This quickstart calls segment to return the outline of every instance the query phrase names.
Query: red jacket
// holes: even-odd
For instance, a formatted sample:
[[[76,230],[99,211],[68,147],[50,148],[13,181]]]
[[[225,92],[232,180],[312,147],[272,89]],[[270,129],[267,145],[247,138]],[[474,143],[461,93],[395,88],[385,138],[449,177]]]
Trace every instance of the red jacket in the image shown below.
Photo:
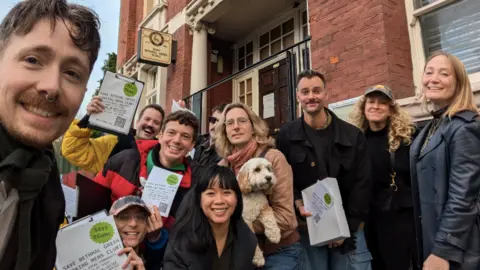
[[[112,192],[111,196],[112,202],[123,196],[134,195],[141,196],[142,188],[140,181],[140,177],[147,179],[147,159],[149,151],[154,149],[154,155],[158,156],[160,146],[157,140],[136,140],[137,147],[125,150],[115,155],[109,159],[105,165],[103,170],[96,175],[94,181],[106,187],[110,188]],[[183,174],[180,186],[174,199],[170,212],[170,217],[163,219],[164,227],[168,229],[173,223],[176,212],[181,201],[192,185],[192,177],[191,168],[186,159],[184,161],[186,171],[177,171],[169,170],[176,173]]]

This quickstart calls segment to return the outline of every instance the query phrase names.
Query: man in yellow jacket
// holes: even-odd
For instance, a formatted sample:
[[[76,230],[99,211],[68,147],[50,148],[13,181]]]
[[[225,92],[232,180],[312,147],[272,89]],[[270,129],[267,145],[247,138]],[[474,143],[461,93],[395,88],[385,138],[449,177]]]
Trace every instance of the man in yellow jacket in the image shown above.
[[[109,157],[121,151],[132,147],[135,139],[140,139],[144,140],[155,139],[160,130],[164,115],[164,110],[159,104],[152,104],[148,105],[141,110],[139,118],[136,123],[136,130],[127,135],[120,136],[109,134],[96,138],[91,138],[93,130],[87,127],[90,114],[99,113],[103,111],[104,107],[101,97],[95,95],[87,107],[87,115],[80,121],[74,120],[64,135],[62,142],[62,154],[68,161],[81,169],[95,173],[98,173],[104,166]]]

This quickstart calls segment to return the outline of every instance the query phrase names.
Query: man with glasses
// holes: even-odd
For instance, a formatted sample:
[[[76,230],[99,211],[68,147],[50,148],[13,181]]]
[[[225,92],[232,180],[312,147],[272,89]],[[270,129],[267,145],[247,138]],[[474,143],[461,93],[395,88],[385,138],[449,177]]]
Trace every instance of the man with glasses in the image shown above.
[[[209,133],[201,136],[197,140],[193,159],[196,165],[203,167],[213,164],[217,164],[221,159],[217,154],[214,144],[213,139],[215,131],[215,128],[221,117],[224,109],[228,104],[223,103],[214,107],[212,111],[212,115],[208,117],[209,125]]]
[[[129,255],[124,265],[124,267],[130,264],[133,268],[138,270],[143,269],[160,269],[164,251],[168,237],[168,232],[164,229],[160,213],[155,205],[153,209],[149,209],[141,198],[134,196],[127,196],[121,198],[114,202],[110,210],[110,215],[114,216],[117,229],[123,241],[125,248],[119,251],[119,255],[126,253]]]

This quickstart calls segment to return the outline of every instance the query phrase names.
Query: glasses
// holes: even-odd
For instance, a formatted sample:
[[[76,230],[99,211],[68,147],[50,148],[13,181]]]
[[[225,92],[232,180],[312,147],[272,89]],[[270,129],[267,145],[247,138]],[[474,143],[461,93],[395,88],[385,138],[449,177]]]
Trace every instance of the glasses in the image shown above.
[[[225,122],[225,126],[226,124],[227,128],[232,128],[236,122],[238,126],[242,126],[246,125],[249,121],[249,119],[241,117],[237,119],[230,119]]]
[[[214,124],[215,124],[220,120],[216,118],[217,117],[209,116],[208,119],[209,123]]]
[[[135,221],[140,222],[146,222],[148,218],[147,214],[145,213],[136,213],[132,214],[126,213],[121,213],[117,215],[116,218],[122,222],[126,222],[131,220],[133,218]]]

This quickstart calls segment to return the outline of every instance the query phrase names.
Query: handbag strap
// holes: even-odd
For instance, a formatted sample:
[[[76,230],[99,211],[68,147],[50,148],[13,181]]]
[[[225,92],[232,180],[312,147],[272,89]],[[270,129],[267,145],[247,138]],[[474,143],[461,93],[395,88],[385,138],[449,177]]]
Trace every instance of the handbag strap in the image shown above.
[[[272,147],[267,147],[256,157],[260,158],[264,158],[266,154],[271,148]]]

